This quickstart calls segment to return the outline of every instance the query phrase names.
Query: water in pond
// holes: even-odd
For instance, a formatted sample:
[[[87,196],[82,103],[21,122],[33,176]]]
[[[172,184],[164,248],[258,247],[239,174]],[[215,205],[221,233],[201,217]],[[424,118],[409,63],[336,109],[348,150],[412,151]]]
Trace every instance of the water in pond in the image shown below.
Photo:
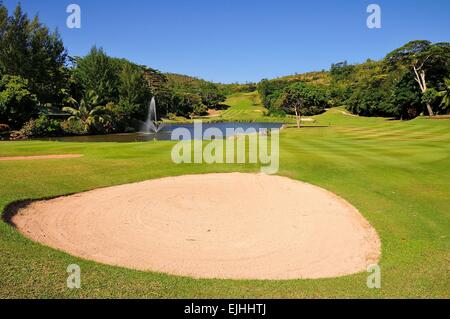
[[[188,130],[193,139],[194,137],[194,124],[166,124],[157,133],[133,133],[119,134],[101,135],[79,136],[64,137],[44,138],[38,139],[41,140],[59,141],[68,142],[142,142],[156,140],[172,140],[172,131],[178,128],[184,128]],[[252,129],[259,131],[262,129],[280,129],[283,124],[281,123],[267,123],[263,122],[247,123],[241,123],[234,122],[230,123],[202,123],[202,137],[204,132],[210,128],[214,128],[220,130],[220,131],[224,137],[230,137],[227,133],[227,129],[241,129],[245,131]]]

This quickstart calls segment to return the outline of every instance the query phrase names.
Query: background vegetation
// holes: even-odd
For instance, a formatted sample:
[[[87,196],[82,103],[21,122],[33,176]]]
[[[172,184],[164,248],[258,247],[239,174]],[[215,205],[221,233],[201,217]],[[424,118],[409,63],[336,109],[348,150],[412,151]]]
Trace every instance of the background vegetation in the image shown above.
[[[58,32],[52,32],[39,22],[38,16],[32,19],[22,12],[19,4],[10,16],[7,10],[0,2],[0,123],[12,130],[21,130],[16,136],[64,134],[97,134],[133,131],[146,116],[148,103],[152,96],[157,97],[159,117],[190,117],[206,114],[208,109],[217,108],[226,98],[225,93],[245,91],[246,85],[221,85],[186,76],[171,74],[165,74],[145,66],[137,65],[125,59],[114,58],[107,55],[102,48],[93,47],[85,57],[69,57]],[[55,123],[59,123],[59,130],[53,127]]]
[[[135,131],[146,117],[150,98],[155,97],[157,101],[159,117],[176,121],[211,115],[211,110],[223,110],[228,108],[226,98],[241,94],[251,94],[257,90],[261,98],[264,120],[279,120],[287,115],[296,115],[300,127],[301,117],[320,114],[330,107],[345,105],[348,112],[362,116],[376,116],[412,119],[420,115],[448,114],[450,110],[449,102],[450,44],[425,41],[413,41],[390,53],[381,61],[367,61],[362,64],[350,65],[346,62],[334,63],[329,71],[313,72],[293,75],[271,80],[263,80],[259,83],[233,84],[219,84],[179,74],[166,74],[146,66],[138,65],[128,60],[108,56],[102,48],[95,47],[84,57],[69,57],[59,33],[51,31],[35,17],[31,19],[22,12],[20,5],[10,14],[0,1],[0,123],[2,127],[2,137],[9,135],[14,138],[34,136],[101,134]],[[234,117],[221,116],[223,121]]]
[[[349,65],[346,61],[338,63],[332,65],[329,72],[324,71],[284,77],[272,80],[262,80],[258,87],[264,104],[272,113],[278,114],[282,112],[295,113],[292,102],[289,109],[285,107],[286,98],[290,99],[297,94],[296,101],[304,102],[298,97],[298,82],[302,83],[311,90],[318,89],[322,91],[326,101],[318,100],[315,105],[304,107],[304,112],[318,114],[328,107],[339,106],[346,106],[347,111],[357,115],[391,117],[399,119],[412,119],[420,115],[448,114],[450,110],[449,101],[444,98],[448,95],[448,86],[450,74],[450,43],[439,43],[433,44],[428,41],[412,41],[390,53],[381,61],[368,60],[361,64]]]

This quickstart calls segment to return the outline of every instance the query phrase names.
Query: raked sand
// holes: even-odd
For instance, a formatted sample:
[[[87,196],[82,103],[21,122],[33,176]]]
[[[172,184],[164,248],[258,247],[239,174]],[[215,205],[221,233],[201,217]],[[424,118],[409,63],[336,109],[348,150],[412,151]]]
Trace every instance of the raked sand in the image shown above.
[[[366,271],[368,265],[379,262],[381,244],[376,232],[353,206],[330,192],[315,186],[283,177],[252,174],[233,173],[223,174],[191,175],[165,178],[95,190],[71,196],[32,203],[18,211],[11,221],[26,236],[45,245],[65,251],[70,254],[103,263],[141,270],[201,278],[244,279],[311,279],[341,276]]]

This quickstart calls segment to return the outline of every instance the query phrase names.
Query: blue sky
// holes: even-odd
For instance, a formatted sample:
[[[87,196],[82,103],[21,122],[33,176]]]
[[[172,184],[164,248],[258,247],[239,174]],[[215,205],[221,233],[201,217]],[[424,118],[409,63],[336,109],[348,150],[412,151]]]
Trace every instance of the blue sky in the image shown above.
[[[318,0],[312,1],[290,0],[118,0],[21,0],[22,8],[30,15],[39,14],[41,21],[53,29],[58,28],[71,55],[78,56],[86,54],[93,45],[102,46],[109,55],[126,58],[167,72],[187,74],[219,82],[244,82],[315,70],[329,69],[331,63],[346,60],[351,63],[364,62],[367,58],[381,59],[390,51],[413,39],[427,39],[434,42],[450,41],[450,0],[373,0],[369,1],[355,0]],[[82,29],[68,29],[66,25],[66,7],[72,3],[80,4],[82,11]],[[382,11],[382,29],[368,29],[366,25],[367,14],[366,9],[370,3],[380,4]],[[15,6],[18,0],[2,0],[11,11]]]

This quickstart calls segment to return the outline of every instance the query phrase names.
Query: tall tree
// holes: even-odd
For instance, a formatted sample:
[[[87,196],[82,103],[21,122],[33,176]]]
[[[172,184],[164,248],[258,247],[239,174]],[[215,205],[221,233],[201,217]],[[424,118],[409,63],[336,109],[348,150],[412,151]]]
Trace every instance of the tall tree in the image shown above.
[[[22,78],[17,76],[4,75],[0,80],[0,123],[7,124],[13,128],[18,129],[27,121],[36,116],[38,112],[36,96],[30,92],[28,80]]]
[[[142,67],[133,64],[126,60],[116,60],[120,67],[118,92],[119,94],[119,102],[113,107],[117,119],[120,124],[125,127],[130,126],[134,119],[143,120],[147,114],[148,108],[147,106],[150,100],[151,94],[151,90],[144,76],[144,71]]]
[[[0,48],[4,48],[5,44],[4,45],[5,39],[5,34],[7,29],[8,23],[8,12],[7,8],[3,5],[1,1],[0,2]],[[3,71],[1,65],[0,68],[0,78],[1,78]],[[1,54],[1,49],[0,52]]]
[[[202,102],[206,107],[212,109],[217,107],[218,105],[226,100],[226,96],[218,89],[217,85],[216,85],[212,83],[208,83],[199,89],[199,95],[201,96]]]
[[[31,21],[22,10],[20,4],[15,8],[12,16],[8,17],[7,9],[0,3],[0,73],[16,76],[29,80],[28,81],[31,92],[36,95],[41,105],[48,103],[57,103],[61,101],[61,91],[67,83],[67,74],[65,66],[67,58],[67,54],[60,36],[57,31],[51,32],[44,26],[40,23],[37,16]]]
[[[383,102],[387,98],[381,95],[375,98],[377,105],[385,105],[386,115],[391,115],[404,120],[408,120],[416,117],[423,112],[422,94],[414,78],[413,72],[411,71],[405,73],[402,77],[393,84],[392,88],[382,88],[390,97],[388,103]]]
[[[284,91],[282,98],[282,107],[289,113],[294,113],[296,117],[297,127],[301,128],[301,119],[303,115],[313,115],[321,113],[327,105],[327,95],[324,89],[314,86],[298,82],[287,87]]]
[[[445,110],[449,108],[450,108],[450,78],[446,78],[444,82],[444,90],[440,91],[438,94],[438,96],[442,98],[440,106]]]
[[[86,92],[93,91],[98,95],[100,104],[105,104],[111,102],[117,103],[119,100],[118,86],[119,88],[119,67],[117,63],[104,52],[102,48],[98,48],[94,46],[89,53],[89,54],[82,58],[76,58],[76,67],[74,71],[75,76]]]
[[[118,63],[120,64],[119,81],[118,92],[121,100],[126,100],[128,103],[144,105],[150,100],[150,94],[151,92],[147,82],[144,76],[144,72],[141,67],[133,64],[126,60],[119,60]]]
[[[388,54],[385,59],[386,64],[390,67],[395,68],[411,68],[415,76],[415,81],[419,84],[422,94],[425,94],[428,89],[427,78],[428,72],[437,65],[448,69],[448,67],[450,60],[450,43],[439,43],[433,44],[429,41],[421,40],[412,41]],[[430,103],[426,103],[429,115],[434,117],[434,112]]]

